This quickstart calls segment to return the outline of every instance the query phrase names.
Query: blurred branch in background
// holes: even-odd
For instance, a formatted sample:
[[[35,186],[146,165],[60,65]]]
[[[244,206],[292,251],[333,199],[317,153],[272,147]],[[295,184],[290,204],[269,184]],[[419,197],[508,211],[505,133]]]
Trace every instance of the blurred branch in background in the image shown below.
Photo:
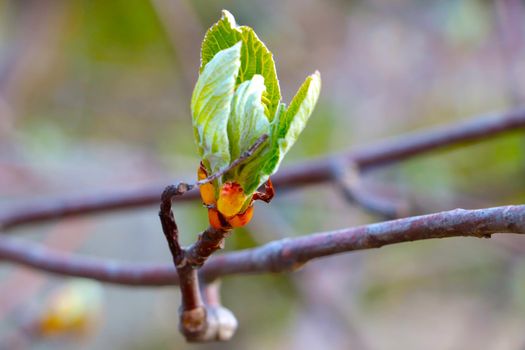
[[[166,266],[119,265],[115,263],[57,253],[42,247],[23,245],[13,239],[0,237],[0,259],[59,274],[91,278],[108,282],[133,285],[159,285],[180,283],[182,296],[181,331],[189,341],[227,340],[233,335],[237,323],[232,313],[218,304],[218,288],[205,298],[212,298],[212,305],[207,305],[200,294],[198,270],[215,250],[222,248],[227,231],[207,229],[189,249],[182,249],[179,243],[178,230],[171,209],[171,201],[195,187],[182,183],[178,186],[168,186],[162,196],[160,216],[164,233],[168,241],[177,273]],[[299,238],[274,241],[257,248],[223,255],[213,259],[201,269],[200,275],[202,279],[211,282],[224,275],[235,273],[277,272],[294,270],[315,258],[356,250],[376,248],[389,244],[425,239],[459,236],[486,237],[499,232],[525,233],[520,223],[525,216],[525,206],[516,206],[467,211],[458,209],[454,211],[311,235]],[[354,201],[364,208],[387,218],[409,214],[408,204],[398,205],[378,198],[361,190],[360,172],[379,165],[387,164],[442,147],[475,140],[522,127],[525,119],[524,110],[517,110],[506,114],[479,118],[454,126],[444,127],[387,142],[345,155],[318,160],[283,173],[275,179],[277,183],[291,185],[333,181],[348,200]],[[19,212],[15,218],[7,216],[0,222],[3,229],[32,222],[44,221],[52,217],[86,213],[86,204],[64,206],[61,211]],[[122,202],[115,208],[132,207],[143,200],[143,196]],[[100,211],[118,201],[114,198],[90,209]],[[255,149],[268,137],[264,134],[249,150]],[[250,151],[232,163],[231,167],[252,155]],[[213,180],[219,174],[215,174],[200,182]]]
[[[463,235],[472,236],[486,236],[499,231],[521,233],[520,218],[522,207],[505,207],[478,211],[457,211],[372,225],[366,227],[339,231],[337,235],[331,233],[314,235],[292,240],[276,241],[251,251],[232,253],[215,258],[203,268],[203,275],[214,278],[227,273],[273,271],[287,270],[300,265],[313,258],[345,251],[379,247],[386,244],[422,239]],[[362,170],[404,159],[427,151],[454,144],[477,140],[506,131],[521,128],[525,125],[525,114],[521,109],[504,114],[478,118],[454,125],[414,134],[343,155],[338,158],[355,162]],[[24,264],[51,272],[94,278],[104,281],[134,285],[157,285],[176,283],[176,275],[173,269],[166,266],[118,266],[87,258],[75,258],[36,247],[30,248],[6,237],[0,239],[0,255],[4,260]],[[53,207],[18,213],[14,216],[5,215],[1,222],[4,229],[11,228],[24,224],[107,209],[124,208],[147,204],[152,198],[142,195],[123,199],[119,197],[94,203],[67,204],[59,208]],[[285,188],[327,181],[334,178],[333,165],[342,166],[341,161],[334,163],[334,157],[328,157],[283,172],[275,178],[275,182]],[[187,198],[196,198],[196,192],[188,192]],[[382,233],[378,237],[375,232]]]
[[[333,169],[333,176],[337,191],[341,195],[350,203],[354,203],[373,214],[385,219],[391,219],[408,216],[410,212],[409,205],[407,199],[401,200],[395,200],[377,194],[367,189],[365,184],[361,180],[358,167],[353,165],[341,164],[334,164]]]
[[[354,164],[361,172],[436,150],[460,144],[479,141],[510,131],[525,128],[525,110],[517,109],[501,114],[496,113],[471,119],[466,121],[402,136],[365,147],[340,155],[336,155],[305,162],[299,165],[285,169],[274,176],[272,181],[277,190],[286,189],[291,189],[334,180],[334,166],[340,166],[344,164]],[[55,202],[50,201],[40,204],[32,203],[20,208],[11,209],[6,213],[0,214],[0,229],[5,231],[23,225],[79,215],[98,213],[144,206],[158,203],[160,194],[165,186],[159,185],[137,191],[109,194],[102,194],[90,197],[66,199],[61,199]],[[176,201],[185,201],[199,198],[198,191],[193,190],[181,197],[177,197]]]
[[[245,272],[280,271],[290,269],[316,257],[352,250],[379,247],[383,245],[411,240],[462,235],[482,236],[501,231],[520,233],[519,218],[509,214],[522,207],[510,207],[481,211],[456,211],[397,222],[408,231],[404,232],[390,222],[359,228],[339,231],[338,235],[322,234],[292,240],[276,241],[251,251],[234,253],[215,258],[203,268],[203,275],[217,277],[223,274]],[[362,171],[382,164],[386,164],[442,147],[481,139],[525,126],[525,111],[517,110],[500,115],[494,115],[477,118],[458,124],[417,133],[336,157],[329,157],[308,163],[282,172],[274,178],[276,184],[285,188],[338,179],[334,174],[334,167],[340,167],[349,161],[359,165]],[[117,265],[88,258],[81,258],[49,251],[45,248],[34,247],[3,237],[0,241],[0,255],[3,260],[19,263],[52,272],[98,279],[104,281],[134,285],[158,285],[176,283],[177,279],[174,270],[167,266],[151,266]],[[79,202],[15,212],[13,216],[5,215],[0,222],[4,230],[29,223],[111,209],[122,209],[159,201],[157,196],[147,194],[111,197],[90,203]],[[195,198],[198,193],[189,191],[183,199]],[[497,212],[479,222],[478,216],[493,212]],[[414,223],[424,222],[424,229],[418,229]],[[384,232],[381,237],[366,232]],[[433,220],[438,223],[438,229],[432,227]],[[486,225],[491,221],[495,226]]]

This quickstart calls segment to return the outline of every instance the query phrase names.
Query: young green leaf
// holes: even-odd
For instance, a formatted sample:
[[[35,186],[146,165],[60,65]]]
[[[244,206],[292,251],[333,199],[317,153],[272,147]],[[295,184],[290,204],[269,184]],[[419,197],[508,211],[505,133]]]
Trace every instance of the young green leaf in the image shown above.
[[[232,159],[239,157],[242,153],[249,149],[262,134],[270,134],[271,130],[271,126],[265,113],[265,109],[261,101],[265,92],[264,79],[261,75],[254,75],[252,80],[242,83],[238,88],[232,102],[232,110],[228,126],[228,130],[230,139],[230,150]],[[240,184],[246,193],[251,193],[257,189],[267,178],[261,179],[260,167],[268,153],[268,145],[264,145],[256,153],[250,161],[234,169],[226,178],[233,179]]]
[[[271,122],[274,118],[276,111],[281,99],[281,95],[273,55],[250,27],[242,26],[243,49],[241,55],[241,67],[238,79],[238,82],[247,80],[252,78],[256,74],[263,75],[266,88],[266,92],[263,101],[267,108],[266,115]]]
[[[304,128],[317,101],[321,84],[319,72],[308,77],[299,90],[288,108],[280,102],[281,96],[272,54],[261,41],[250,27],[236,25],[234,17],[228,12],[224,10],[221,19],[207,32],[202,45],[200,75],[193,94],[191,104],[195,136],[206,172],[210,174],[230,166],[230,170],[217,176],[217,181],[213,183],[213,193],[207,202],[216,203],[218,207],[209,209],[210,221],[220,227],[226,222],[233,227],[246,224],[251,218],[253,198],[268,200],[272,193],[270,185],[267,196],[260,195],[253,197],[254,192],[277,170],[279,165]],[[247,158],[242,156],[264,134],[268,135],[263,145]],[[240,160],[240,164],[233,165],[233,160]],[[224,221],[217,220],[222,215]]]
[[[247,178],[243,180],[247,185],[248,190],[255,190],[270,177],[269,176],[276,172],[279,165],[282,159],[282,157],[279,146],[279,137],[278,132],[276,132],[279,120],[286,114],[287,108],[284,103],[280,103],[276,116],[270,126],[270,136],[268,146],[261,150],[260,154],[248,164],[246,164],[242,174]],[[257,174],[257,176],[249,175],[249,173],[253,174]]]
[[[317,71],[308,77],[302,85],[294,97],[282,119],[280,120],[278,129],[281,157],[284,156],[295,142],[305,126],[317,102],[320,93],[321,83],[320,73]]]
[[[262,134],[269,134],[270,124],[264,113],[264,107],[261,101],[264,90],[265,92],[264,77],[255,74],[251,80],[243,82],[237,89],[233,98],[232,103],[230,117],[228,123],[228,135],[230,143],[230,155],[231,159],[237,159],[241,154],[249,149]]]
[[[242,40],[241,65],[237,81],[237,85],[249,80],[256,74],[262,75],[264,79],[264,83],[266,87],[266,91],[263,102],[266,107],[266,116],[271,121],[274,117],[281,98],[280,89],[272,53],[267,48],[264,44],[257,36],[251,27],[243,26],[237,26],[234,18],[228,11],[223,10],[221,19],[207,31],[201,49],[201,71],[216,54],[221,51],[232,46]]]
[[[216,54],[225,49],[229,48],[242,40],[242,33],[237,26],[234,18],[229,11],[223,10],[220,20],[211,27],[206,33],[201,46],[201,59],[200,72],[202,72],[207,63],[213,59]]]
[[[266,158],[263,168],[263,172],[269,176],[276,172],[282,160],[291,147],[293,145],[304,128],[315,106],[319,96],[321,85],[321,80],[319,72],[315,72],[306,79],[297,92],[288,108],[282,103],[276,118],[272,121],[272,130],[270,138],[272,143],[270,153]]]
[[[191,107],[195,138],[202,158],[209,166],[211,171],[216,172],[230,163],[229,144],[227,129],[227,125],[236,84],[236,80],[240,65],[241,41],[230,48],[220,51],[206,66],[201,73],[197,82],[192,96]]]

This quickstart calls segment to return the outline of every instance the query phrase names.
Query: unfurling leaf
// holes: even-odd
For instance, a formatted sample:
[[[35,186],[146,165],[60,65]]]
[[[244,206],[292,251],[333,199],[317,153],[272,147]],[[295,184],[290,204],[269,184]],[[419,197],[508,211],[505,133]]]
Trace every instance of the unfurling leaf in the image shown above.
[[[214,173],[230,163],[230,159],[227,127],[231,106],[231,101],[235,92],[236,79],[240,65],[240,58],[241,42],[218,53],[204,68],[199,77],[192,96],[191,106],[195,136],[201,157]]]
[[[245,81],[250,80],[256,74],[262,75],[264,79],[266,88],[266,94],[264,103],[267,108],[267,116],[270,121],[273,119],[280,101],[281,95],[273,55],[258,37],[252,28],[245,26],[238,26],[232,14],[226,10],[223,10],[221,19],[208,30],[203,41],[201,51],[201,72],[208,63],[220,51],[230,47],[242,40],[241,65],[237,79],[238,85]]]
[[[241,154],[252,146],[262,134],[267,134],[270,130],[270,124],[264,113],[264,107],[262,103],[262,96],[265,90],[264,79],[261,75],[254,75],[251,80],[243,82],[237,89],[232,101],[231,112],[228,124],[228,134],[230,141],[230,155],[232,159],[237,159]]]
[[[278,143],[278,157],[277,163],[268,167],[266,170],[271,176],[277,169],[284,156],[295,142],[304,128],[317,102],[320,93],[321,85],[320,72],[315,72],[306,79],[296,94],[287,110],[280,114],[278,119],[275,124],[273,139]]]

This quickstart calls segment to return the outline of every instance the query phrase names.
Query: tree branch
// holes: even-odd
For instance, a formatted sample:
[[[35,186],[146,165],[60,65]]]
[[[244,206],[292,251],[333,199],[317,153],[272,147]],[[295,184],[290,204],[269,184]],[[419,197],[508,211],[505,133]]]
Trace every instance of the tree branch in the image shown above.
[[[224,248],[224,243],[225,239],[232,230],[224,230],[208,227],[205,231],[200,234],[197,241],[186,250],[186,258],[188,264],[195,268],[200,268],[213,253]]]
[[[161,201],[159,215],[163,231],[173,258],[173,262],[179,278],[179,283],[181,295],[180,319],[179,328],[181,332],[188,341],[201,340],[206,333],[208,322],[208,315],[201,294],[198,275],[196,267],[189,263],[187,257],[187,251],[180,246],[178,228],[172,210],[172,202],[174,198],[183,194],[194,186],[183,183],[180,183],[176,186],[171,185],[166,187],[161,196]]]
[[[195,339],[205,332],[207,315],[200,291],[197,270],[190,265],[186,263],[186,251],[180,245],[178,228],[172,210],[172,200],[190,190],[194,186],[183,183],[179,183],[177,186],[171,185],[166,187],[161,196],[161,201],[159,215],[163,231],[173,258],[173,263],[178,275],[182,301],[180,309],[180,323],[179,327],[181,331],[188,340]]]
[[[365,189],[361,180],[361,175],[358,167],[354,165],[339,164],[335,164],[332,168],[333,174],[333,181],[340,195],[346,200],[351,203],[355,203],[371,213],[379,216],[385,220],[398,218],[408,216],[410,211],[408,203],[390,200],[381,197]]]
[[[232,337],[236,327],[236,319],[230,311],[218,305],[205,305],[201,293],[199,279],[197,271],[215,251],[223,248],[225,239],[232,227],[217,229],[210,227],[200,234],[197,241],[187,249],[181,247],[179,241],[179,233],[172,209],[172,201],[190,190],[194,187],[206,184],[220,177],[254,155],[257,150],[263,145],[268,138],[267,133],[257,139],[255,143],[227,166],[215,173],[193,184],[180,183],[176,186],[168,185],[162,193],[159,215],[163,231],[173,258],[173,263],[178,275],[182,301],[180,311],[180,322],[179,329],[188,342],[201,342],[215,340],[228,340]],[[211,292],[207,296],[215,296],[214,301],[218,301],[218,296]],[[217,294],[219,289],[210,288]]]
[[[332,180],[331,166],[336,162],[356,164],[361,171],[365,171],[409,158],[417,155],[455,145],[478,141],[510,131],[525,128],[525,109],[518,109],[504,113],[482,116],[465,121],[410,134],[384,141],[343,154],[330,156],[310,161],[282,170],[271,179],[278,190],[295,188]],[[27,205],[21,208],[16,208],[4,215],[0,215],[0,230],[6,230],[23,225],[79,215],[96,213],[140,207],[158,203],[158,193],[162,192],[165,187],[159,185],[144,189],[110,194],[64,199],[51,203]],[[179,201],[185,201],[199,198],[198,191],[193,190],[175,200]]]
[[[180,320],[179,329],[188,341],[229,340],[235,331],[236,321],[232,324],[233,314],[226,309],[218,306],[205,304],[201,294],[198,270],[213,252],[223,247],[225,238],[230,230],[221,230],[209,228],[202,233],[194,244],[187,249],[180,247],[178,228],[172,210],[172,201],[195,186],[181,183],[176,186],[170,185],[162,192],[159,215],[163,231],[173,258],[174,266],[177,272],[181,294]],[[212,290],[212,294],[218,302],[218,295],[214,295],[213,291],[218,292],[218,288]],[[247,152],[243,156],[249,157],[252,152]],[[254,149],[262,143],[257,143]],[[222,317],[223,313],[229,317]]]
[[[184,183],[181,183],[176,186],[171,185],[166,187],[161,196],[161,201],[159,215],[163,232],[168,243],[169,248],[172,255],[175,266],[178,266],[183,258],[184,253],[179,243],[178,230],[171,208],[172,208],[172,201],[175,197],[184,194],[192,187]]]
[[[221,276],[236,274],[246,274],[287,271],[296,269],[312,259],[358,250],[376,248],[386,245],[419,240],[460,236],[487,237],[495,233],[525,233],[525,205],[518,205],[475,210],[458,209],[427,215],[401,219],[357,227],[309,235],[297,238],[274,241],[256,248],[221,255],[212,257],[200,271],[200,276],[207,281],[211,281]],[[66,275],[89,278],[116,284],[148,286],[173,285],[179,282],[172,265],[134,264],[127,264],[55,252],[35,244],[13,238],[0,235],[0,260],[16,263],[44,271]]]

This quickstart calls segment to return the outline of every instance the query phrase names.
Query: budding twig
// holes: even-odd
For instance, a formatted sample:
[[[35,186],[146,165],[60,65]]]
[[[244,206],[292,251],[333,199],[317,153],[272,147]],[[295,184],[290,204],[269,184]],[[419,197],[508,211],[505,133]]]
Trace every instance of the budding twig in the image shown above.
[[[183,194],[192,188],[190,184],[180,183],[176,186],[171,185],[166,187],[162,194],[159,215],[165,237],[168,243],[169,248],[174,260],[175,266],[179,264],[183,256],[183,252],[180,246],[178,236],[178,228],[176,224],[174,216],[171,210],[173,198]]]
[[[215,229],[210,227],[200,234],[198,240],[187,249],[181,247],[179,241],[178,228],[172,210],[172,201],[195,187],[212,181],[239,165],[244,161],[252,157],[268,138],[268,134],[264,134],[246,151],[226,167],[206,178],[193,184],[181,183],[175,186],[171,185],[166,187],[162,194],[159,215],[163,232],[166,238],[173,260],[178,275],[182,301],[180,315],[180,329],[188,341],[228,340],[232,336],[236,326],[235,317],[228,310],[216,305],[205,305],[200,290],[197,271],[214,252],[223,248],[225,238],[231,230],[227,229]]]
[[[181,195],[188,191],[194,185],[189,185],[184,183],[180,183],[176,186],[171,185],[166,188],[162,194],[159,215],[163,231],[167,241],[179,279],[179,284],[181,293],[180,324],[180,330],[188,340],[198,338],[200,334],[204,333],[206,329],[206,313],[199,288],[197,271],[185,262],[186,251],[180,245],[179,241],[178,230],[172,210],[172,201],[174,197]]]
[[[268,134],[263,134],[257,139],[253,145],[244,152],[236,159],[227,166],[206,178],[196,182],[195,185],[199,186],[213,181],[239,165],[253,156],[258,149],[266,142],[268,138]]]

